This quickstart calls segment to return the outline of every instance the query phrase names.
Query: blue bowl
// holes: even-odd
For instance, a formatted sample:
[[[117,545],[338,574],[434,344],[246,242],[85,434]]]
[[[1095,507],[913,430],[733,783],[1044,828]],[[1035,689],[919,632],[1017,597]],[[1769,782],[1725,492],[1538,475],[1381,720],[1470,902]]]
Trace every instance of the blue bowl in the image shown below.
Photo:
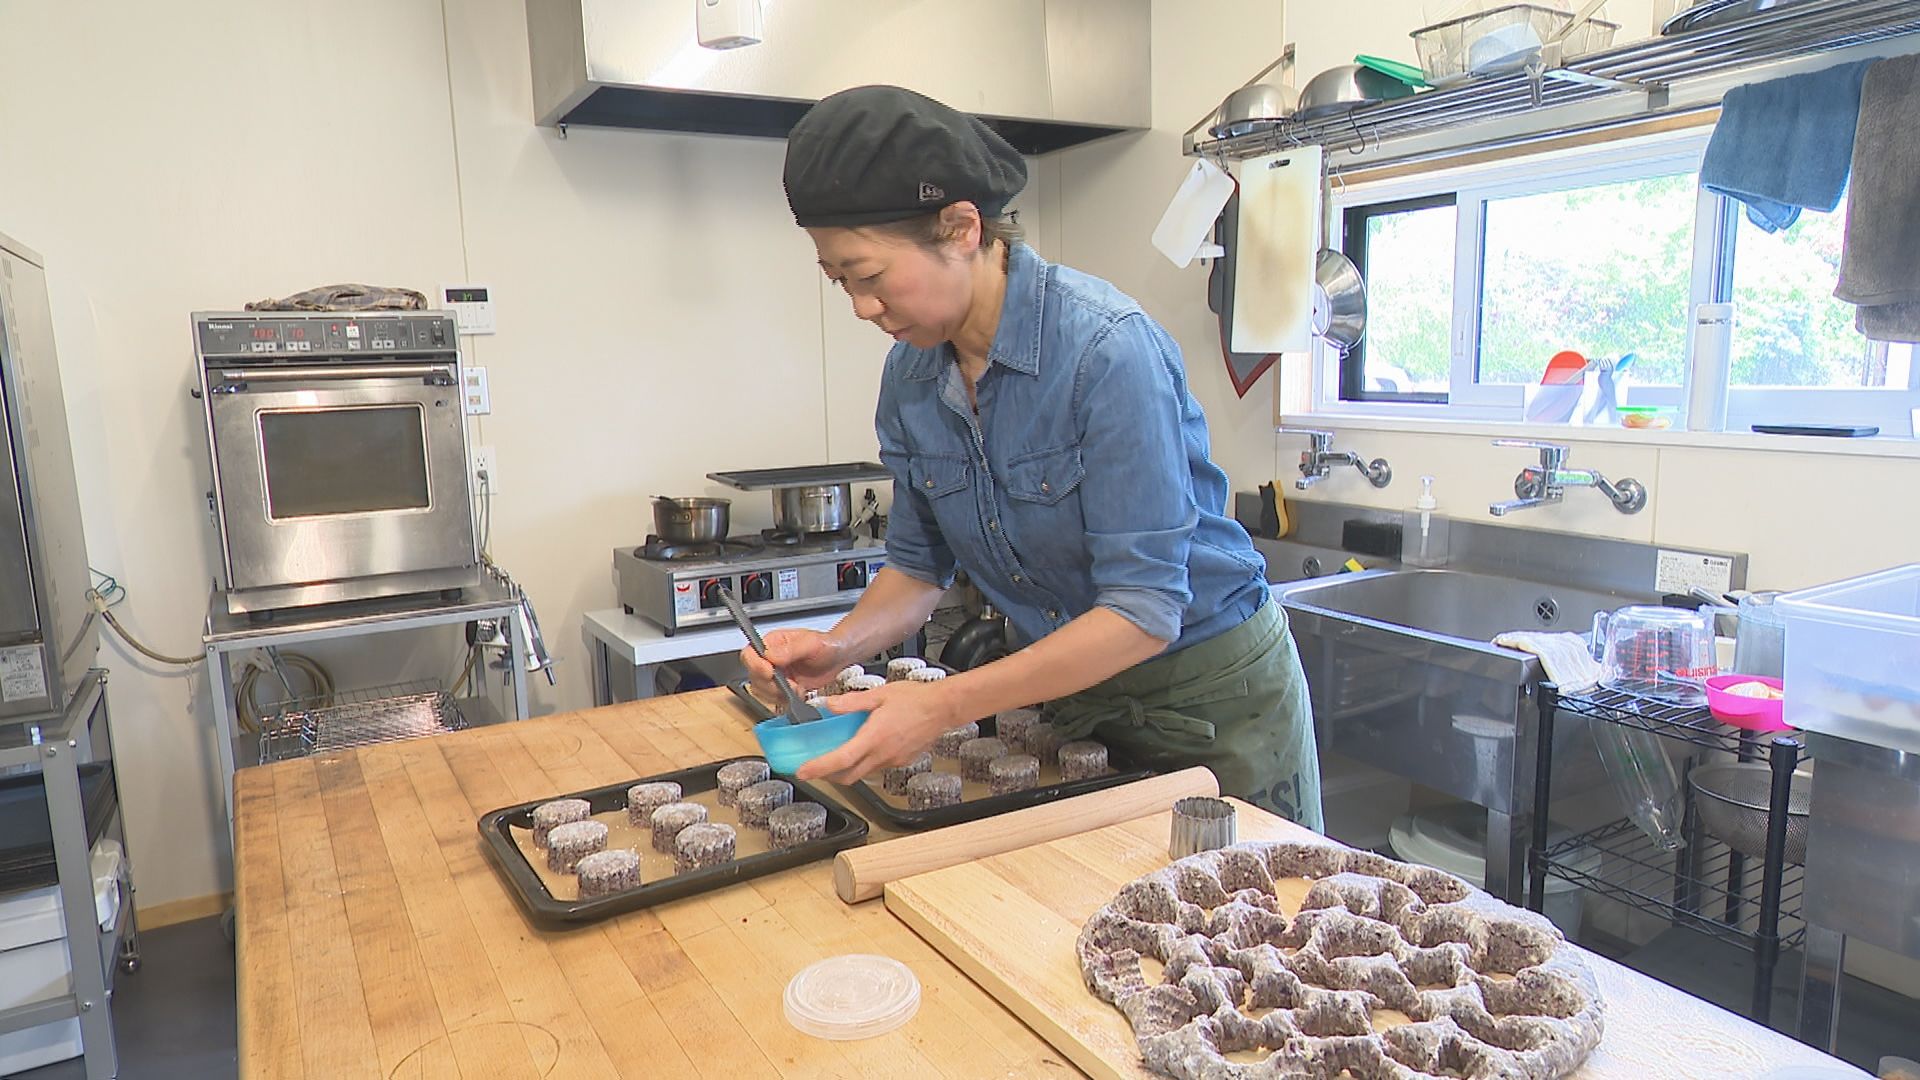
[[[792,776],[804,763],[838,748],[848,741],[866,721],[869,715],[867,711],[836,714],[822,708],[822,719],[796,724],[783,714],[758,724],[753,729],[771,771]]]

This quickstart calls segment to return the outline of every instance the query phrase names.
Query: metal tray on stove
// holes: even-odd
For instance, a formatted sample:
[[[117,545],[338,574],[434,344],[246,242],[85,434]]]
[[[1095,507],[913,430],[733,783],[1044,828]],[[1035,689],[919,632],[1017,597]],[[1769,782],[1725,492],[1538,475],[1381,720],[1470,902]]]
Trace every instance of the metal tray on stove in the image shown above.
[[[477,822],[487,853],[501,871],[521,907],[538,922],[560,925],[584,923],[721,888],[732,884],[825,859],[864,842],[869,830],[867,822],[849,813],[808,783],[794,782],[794,801],[819,803],[827,810],[826,833],[821,839],[786,849],[748,855],[720,866],[677,874],[606,896],[571,900],[554,897],[509,830],[530,830],[532,809],[554,799],[577,798],[588,800],[595,815],[626,808],[626,791],[635,784],[653,781],[679,782],[685,796],[716,790],[718,769],[734,761],[761,759],[744,755],[676,771],[641,777],[590,790],[561,794],[491,811]]]
[[[915,831],[962,823],[1084,794],[1146,778],[1156,771],[1132,761],[1121,748],[1109,746],[1109,775],[1085,780],[1055,782],[1003,795],[991,795],[964,801],[956,805],[928,810],[912,810],[892,805],[878,789],[879,775],[843,787],[865,817],[899,831]],[[728,686],[755,717],[769,719],[774,713],[752,693],[747,682],[740,681]],[[996,716],[980,720],[982,736],[996,734]],[[884,664],[869,664],[871,673],[884,674]]]

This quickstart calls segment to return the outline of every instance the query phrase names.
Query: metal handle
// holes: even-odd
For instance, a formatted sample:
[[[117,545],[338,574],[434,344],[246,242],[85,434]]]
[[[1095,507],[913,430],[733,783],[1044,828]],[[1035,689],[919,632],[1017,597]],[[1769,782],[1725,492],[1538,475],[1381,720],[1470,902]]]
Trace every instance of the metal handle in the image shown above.
[[[1329,430],[1286,427],[1280,429],[1279,434],[1286,434],[1301,435],[1310,439],[1316,449],[1325,449],[1330,443],[1334,433]]]
[[[1534,440],[1514,439],[1495,439],[1493,445],[1505,447],[1531,449],[1539,452],[1542,470],[1557,471],[1561,469],[1569,453],[1570,448],[1562,444]]]
[[[287,382],[292,381],[380,378],[424,378],[445,373],[450,379],[452,370],[446,365],[407,364],[395,365],[309,366],[259,369],[249,368],[222,369],[221,378],[231,381]]]
[[[746,636],[753,649],[764,660],[768,658],[764,641],[731,589],[722,585],[719,591],[725,605],[736,623]],[[788,702],[788,717],[794,724],[820,719],[821,715],[817,709],[806,703],[780,671],[774,667],[773,677],[776,684]]]

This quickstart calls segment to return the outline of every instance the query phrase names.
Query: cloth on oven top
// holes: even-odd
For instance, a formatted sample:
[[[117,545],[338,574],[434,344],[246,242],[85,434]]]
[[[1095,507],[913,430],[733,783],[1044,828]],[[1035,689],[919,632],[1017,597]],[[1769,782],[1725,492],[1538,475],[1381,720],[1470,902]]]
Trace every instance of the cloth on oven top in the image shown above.
[[[424,310],[428,307],[425,295],[417,291],[403,288],[346,283],[313,288],[278,299],[271,298],[245,304],[246,311],[357,311]]]

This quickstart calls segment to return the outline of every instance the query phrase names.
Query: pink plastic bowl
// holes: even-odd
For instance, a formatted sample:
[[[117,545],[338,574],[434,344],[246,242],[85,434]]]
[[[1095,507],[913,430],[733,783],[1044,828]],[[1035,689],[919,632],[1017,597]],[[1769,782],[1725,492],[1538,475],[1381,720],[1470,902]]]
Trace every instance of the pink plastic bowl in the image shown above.
[[[1748,682],[1759,682],[1778,690],[1784,688],[1780,679],[1770,677],[1740,674],[1725,674],[1707,678],[1705,684],[1709,709],[1714,717],[1734,727],[1760,732],[1793,731],[1783,720],[1784,700],[1752,698],[1727,693],[1729,687]]]

